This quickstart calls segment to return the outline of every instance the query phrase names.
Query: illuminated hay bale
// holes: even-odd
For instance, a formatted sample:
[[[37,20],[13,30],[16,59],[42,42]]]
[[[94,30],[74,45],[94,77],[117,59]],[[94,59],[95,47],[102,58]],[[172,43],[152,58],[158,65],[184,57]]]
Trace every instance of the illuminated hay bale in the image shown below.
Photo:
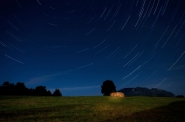
[[[109,96],[114,97],[124,97],[124,93],[120,92],[113,92],[109,94],[111,95]]]

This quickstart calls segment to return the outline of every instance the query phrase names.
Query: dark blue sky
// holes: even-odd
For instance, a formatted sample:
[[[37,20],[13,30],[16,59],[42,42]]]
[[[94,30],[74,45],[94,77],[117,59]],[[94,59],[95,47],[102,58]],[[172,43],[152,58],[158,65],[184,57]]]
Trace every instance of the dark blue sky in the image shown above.
[[[128,87],[143,87],[164,89],[172,92],[177,95],[181,94],[185,95],[185,4],[185,0],[34,0],[29,0],[25,2],[24,0],[10,0],[9,2],[1,1],[0,12],[0,81],[1,85],[5,81],[9,81],[15,83],[19,81],[24,83],[28,88],[35,87],[39,85],[43,85],[52,92],[55,88],[59,88],[64,96],[91,95],[101,95],[101,88],[102,82],[108,79],[113,80],[116,86],[117,90]]]

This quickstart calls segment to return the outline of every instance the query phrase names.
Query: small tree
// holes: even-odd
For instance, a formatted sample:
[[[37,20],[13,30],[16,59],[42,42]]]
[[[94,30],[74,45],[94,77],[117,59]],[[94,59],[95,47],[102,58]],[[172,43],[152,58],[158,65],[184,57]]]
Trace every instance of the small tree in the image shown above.
[[[47,91],[45,86],[37,86],[35,89],[35,95],[40,96],[47,96]]]
[[[55,89],[54,94],[53,92],[53,96],[62,96],[62,95],[59,89]]]
[[[15,86],[15,90],[14,91],[16,95],[27,95],[27,88],[26,88],[24,83],[18,82],[17,82]]]
[[[110,96],[111,91],[112,92],[116,92],[116,87],[113,82],[112,80],[106,80],[105,82],[104,80],[102,87],[101,85],[102,90],[101,88],[101,93],[105,95],[103,96]]]

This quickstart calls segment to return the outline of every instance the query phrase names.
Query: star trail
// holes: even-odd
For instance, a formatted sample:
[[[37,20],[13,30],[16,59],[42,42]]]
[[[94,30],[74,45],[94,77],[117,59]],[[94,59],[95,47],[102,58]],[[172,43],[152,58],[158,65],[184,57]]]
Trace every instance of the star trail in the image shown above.
[[[9,81],[15,83],[19,81],[24,83],[29,88],[40,85],[44,85],[48,89],[52,91],[56,88],[59,88],[64,96],[101,95],[101,88],[102,82],[108,79],[113,80],[117,89],[141,86],[139,87],[156,88],[167,90],[177,95],[181,94],[185,95],[185,13],[185,0],[26,0],[11,0],[7,2],[3,0],[0,3],[0,81],[1,85],[5,81]]]

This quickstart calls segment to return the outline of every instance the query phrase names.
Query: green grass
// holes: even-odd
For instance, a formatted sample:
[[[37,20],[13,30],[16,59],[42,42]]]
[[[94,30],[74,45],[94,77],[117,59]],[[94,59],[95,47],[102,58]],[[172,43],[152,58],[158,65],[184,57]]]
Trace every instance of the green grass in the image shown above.
[[[167,122],[174,121],[185,121],[185,98],[170,98],[148,97],[127,97],[123,98],[109,97],[53,97],[22,97],[0,96],[0,122],[32,121],[37,122],[61,122],[66,121],[73,122],[77,121],[82,122],[93,122],[100,121],[105,122],[109,121],[112,122],[116,121],[121,122],[125,121],[132,122],[137,121],[144,122],[150,121],[156,122],[163,121]]]

